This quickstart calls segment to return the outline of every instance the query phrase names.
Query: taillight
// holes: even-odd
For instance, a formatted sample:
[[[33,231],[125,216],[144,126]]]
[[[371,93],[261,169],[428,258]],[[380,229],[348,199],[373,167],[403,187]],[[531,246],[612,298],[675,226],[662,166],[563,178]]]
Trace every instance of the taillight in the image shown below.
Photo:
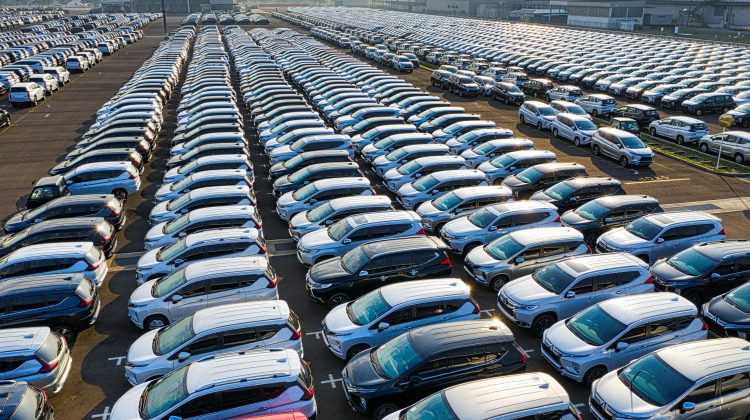
[[[48,397],[47,393],[43,390],[39,390],[42,394],[45,402],[48,401]]]
[[[440,265],[445,265],[450,266],[452,265],[451,262],[450,258],[446,256],[445,259],[440,262]]]
[[[292,329],[292,333],[293,333],[290,339],[295,340],[299,340],[301,337],[302,330],[297,330],[293,328]]]
[[[708,330],[709,328],[709,327],[705,320],[702,320],[703,324],[703,330]]]
[[[267,288],[274,288],[277,286],[278,282],[276,278],[274,277],[272,278],[270,277],[266,280],[268,280],[268,283]]]
[[[645,284],[654,284],[654,280],[653,276],[650,276],[645,282]]]
[[[132,172],[128,171],[129,175],[130,175],[130,179],[136,179],[138,177],[137,174],[137,173]]]
[[[267,252],[267,248],[265,246],[259,245],[259,254],[265,254]]]
[[[720,232],[717,234],[721,235],[725,235],[725,230],[723,227]]]
[[[90,271],[98,269],[100,265],[101,264],[97,261],[98,262],[90,263],[88,265],[87,270]]]
[[[78,296],[78,298],[80,302],[78,306],[81,307],[86,307],[90,306],[94,299],[94,297],[93,296],[87,299],[86,299],[82,297]]]
[[[478,303],[472,299],[471,303],[472,303],[474,307],[473,314],[479,314],[481,313],[481,309]]]
[[[421,235],[426,235],[426,233],[424,229],[425,228],[421,228],[416,234]]]
[[[309,387],[311,388],[303,388],[304,393],[301,399],[302,400],[310,400],[313,398],[314,394],[314,386]]]
[[[526,353],[520,348],[521,347],[516,346],[518,352],[521,357],[521,363],[526,363],[527,359]]]
[[[42,367],[39,373],[46,373],[50,372],[55,368],[56,368],[59,362],[59,361],[56,360],[48,363],[38,358],[36,359],[41,363]],[[65,339],[61,337],[62,341],[63,340]]]
[[[591,247],[587,246],[587,253],[591,254],[592,252],[593,254],[593,251]]]
[[[558,216],[554,221],[556,223],[561,223],[561,217]]]

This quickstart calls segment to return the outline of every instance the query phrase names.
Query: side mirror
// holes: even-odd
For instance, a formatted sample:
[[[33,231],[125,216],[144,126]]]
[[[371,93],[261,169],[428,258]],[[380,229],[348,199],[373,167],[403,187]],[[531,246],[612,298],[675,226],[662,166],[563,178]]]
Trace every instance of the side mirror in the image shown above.
[[[317,200],[315,199],[311,199],[309,203],[312,204],[318,203],[317,202]]]
[[[524,262],[526,260],[522,257],[516,257],[518,258],[514,258],[516,259],[514,260],[516,264],[519,264]]]
[[[488,230],[491,232],[497,231],[497,226],[491,225]]]
[[[721,277],[722,276],[718,273],[712,273],[710,276],[711,279],[717,279]]]
[[[180,210],[179,213],[182,214],[186,214],[188,211],[188,209],[184,208]]]
[[[378,331],[382,331],[387,329],[391,326],[386,322],[382,322],[378,324]]]
[[[578,201],[577,200],[577,198],[576,197],[572,197],[568,200],[572,202]]]
[[[629,344],[625,342],[618,342],[615,347],[616,351],[621,351],[627,349],[629,346]]]
[[[417,173],[414,175],[415,179],[419,178],[423,175],[422,174],[418,172],[419,173]]]
[[[570,291],[566,293],[565,297],[568,298],[573,298],[577,295],[576,294],[574,291]]]
[[[41,223],[43,220],[39,218],[35,219],[34,219],[33,223]]]
[[[178,235],[179,238],[182,238],[187,236],[187,233],[185,232],[179,232]]]
[[[73,181],[71,180],[66,180],[66,185],[72,185],[73,183]]]
[[[174,263],[175,266],[178,266],[184,263],[184,260],[179,258],[175,260]]]
[[[605,223],[610,223],[614,220],[612,218],[608,217],[607,216],[604,220]]]
[[[517,169],[516,168],[515,166],[510,166],[512,167],[508,168],[509,171],[513,171]]]
[[[180,362],[184,362],[185,360],[189,359],[191,355],[187,352],[180,352],[178,355],[178,359]]]
[[[457,208],[455,211],[456,214],[463,212],[463,209],[461,208]]]
[[[368,275],[368,271],[364,270],[363,270],[359,272],[359,276],[362,277],[363,277]]]
[[[177,303],[181,301],[183,299],[182,295],[176,294],[174,295],[173,295],[171,299],[173,303]]]
[[[692,402],[687,402],[687,401],[683,403],[680,408],[682,412],[688,412],[693,410],[696,408],[696,404]]]
[[[620,149],[624,148],[623,147],[623,145],[622,144],[618,144],[617,148],[618,147]]]
[[[664,238],[657,238],[656,241],[657,244],[660,244],[664,242]]]
[[[308,180],[304,181],[304,185],[308,185],[310,182],[311,181]]]
[[[347,244],[351,243],[351,239],[347,238],[343,239],[342,242],[343,244]]]
[[[331,219],[325,221],[325,225],[331,225],[333,224],[333,220],[329,220]]]

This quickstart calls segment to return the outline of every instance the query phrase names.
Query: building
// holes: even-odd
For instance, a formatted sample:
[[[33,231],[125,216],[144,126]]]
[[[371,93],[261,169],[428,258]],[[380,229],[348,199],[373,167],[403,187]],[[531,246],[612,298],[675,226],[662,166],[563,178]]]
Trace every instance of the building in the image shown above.
[[[643,25],[643,20],[644,10],[646,6],[646,0],[640,0],[602,1],[600,0],[567,0],[567,7],[568,16],[567,25],[609,29],[623,29],[625,25]]]

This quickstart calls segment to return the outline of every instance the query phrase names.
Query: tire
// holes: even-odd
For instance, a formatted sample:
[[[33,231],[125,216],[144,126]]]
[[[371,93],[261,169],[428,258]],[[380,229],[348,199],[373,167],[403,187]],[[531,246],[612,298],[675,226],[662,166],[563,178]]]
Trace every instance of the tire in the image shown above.
[[[676,140],[677,144],[682,145],[684,144],[684,137],[682,135],[678,135],[676,138]]]
[[[52,326],[51,330],[55,333],[64,338],[68,344],[74,343],[76,339],[77,335],[77,331],[71,325],[63,324]]]
[[[466,257],[471,250],[478,246],[481,246],[481,243],[477,242],[473,242],[466,245],[463,250],[463,257]]]
[[[543,332],[548,328],[552,326],[556,321],[556,317],[550,314],[543,314],[535,318],[532,324],[531,329],[532,334],[537,337],[542,337]]]
[[[681,293],[682,296],[693,303],[698,307],[702,307],[701,306],[704,300],[704,295],[701,289],[692,289]]]
[[[38,100],[36,97],[33,101],[33,105],[36,106],[37,106],[39,101]]]
[[[543,127],[541,122],[538,122],[536,126],[537,130],[539,131],[543,131]]]
[[[704,153],[708,153],[708,147],[706,143],[701,143],[699,146],[699,150]]]
[[[598,117],[599,113],[598,110],[594,109],[593,111],[592,109],[592,116],[594,117]]]
[[[581,141],[580,138],[576,137],[575,137],[573,141],[573,144],[578,147],[582,146],[581,145]]]
[[[602,377],[607,373],[607,369],[602,366],[595,366],[587,371],[583,379],[583,383],[589,388],[592,386],[593,382]]]
[[[629,164],[627,157],[623,156],[622,156],[619,161],[621,166],[627,168]]]
[[[440,234],[440,232],[445,225],[447,223],[441,223],[435,226],[434,233],[438,235]]]
[[[525,124],[525,117],[522,115],[520,115],[520,122],[521,124]]]
[[[373,411],[373,418],[379,420],[394,412],[400,408],[398,406],[392,403],[385,403],[376,407]]]
[[[128,197],[128,192],[123,189],[116,189],[112,191],[112,194],[119,199],[125,201],[127,201]]]
[[[735,163],[740,164],[744,163],[744,159],[745,160],[743,155],[739,153],[738,153],[734,155],[734,159]]]
[[[596,156],[599,156],[600,154],[600,149],[598,145],[593,145],[592,150],[592,154]]]
[[[650,134],[655,137],[657,136],[657,133],[655,128],[653,127],[651,128],[650,129]]]
[[[510,100],[507,96],[504,100],[504,102],[506,105],[510,105]]]
[[[492,291],[497,293],[498,292],[499,292],[503,285],[509,280],[507,277],[503,276],[498,276],[493,278],[490,282],[489,286]]]
[[[696,116],[700,116],[703,115],[703,110],[699,108],[695,111]]]
[[[352,300],[351,299],[351,298],[348,294],[340,292],[342,293],[336,293],[331,296],[328,300],[327,304],[328,304],[329,308],[332,308],[339,305]]]
[[[357,354],[368,349],[370,347],[369,346],[361,344],[362,345],[357,345],[349,349],[347,353],[347,358],[346,356],[347,361],[350,360]]]
[[[557,129],[555,127],[552,131],[552,134],[554,138],[559,138],[559,133]]]
[[[144,329],[149,331],[163,327],[169,325],[169,321],[163,316],[159,315],[153,315],[144,320]]]

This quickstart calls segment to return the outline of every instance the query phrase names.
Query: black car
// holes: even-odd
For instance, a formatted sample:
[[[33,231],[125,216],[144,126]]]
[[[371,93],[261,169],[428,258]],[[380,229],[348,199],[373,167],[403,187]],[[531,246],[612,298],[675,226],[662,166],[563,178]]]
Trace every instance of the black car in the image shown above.
[[[623,117],[630,118],[636,121],[640,126],[644,127],[649,125],[653,121],[661,119],[659,112],[654,108],[650,106],[639,104],[630,104],[626,105],[618,106],[611,114],[612,117]]]
[[[0,126],[10,126],[11,122],[11,118],[10,113],[6,110],[1,108],[0,113]],[[0,95],[4,94],[0,92]],[[4,85],[3,88],[4,90]]]
[[[750,330],[750,283],[747,283],[712,299],[702,306],[702,316],[709,328],[709,334],[720,337],[739,337],[747,340]]]
[[[69,193],[65,179],[62,176],[56,175],[54,176],[44,177],[35,182],[31,192],[25,204],[25,208],[30,209],[36,208],[58,197],[68,196]]]
[[[98,150],[129,148],[135,149],[141,156],[143,161],[146,162],[150,161],[153,155],[153,148],[149,141],[142,137],[119,137],[115,138],[109,138],[94,142],[82,148],[77,148],[70,152],[66,157],[68,160],[77,158]]]
[[[525,96],[521,89],[516,84],[507,82],[500,82],[492,87],[492,93],[491,95],[495,100],[503,102],[507,105],[513,104],[520,105],[524,102]]]
[[[124,225],[125,219],[124,202],[110,194],[84,194],[57,198],[35,209],[22,211],[14,215],[6,222],[4,229],[6,233],[14,233],[22,230],[32,225],[47,220],[77,217],[102,217],[119,231]]]
[[[681,108],[683,112],[691,113],[700,116],[707,113],[725,113],[736,106],[731,95],[720,93],[703,93],[681,103]]]
[[[47,220],[33,225],[19,232],[0,237],[0,257],[7,255],[19,248],[30,245],[54,242],[91,242],[104,251],[105,255],[109,258],[113,253],[117,243],[114,227],[102,218],[92,217],[75,217],[71,218]]]
[[[69,159],[59,163],[49,171],[50,175],[61,175],[76,168],[81,165],[90,163],[105,162],[128,162],[138,169],[139,173],[143,173],[144,161],[140,153],[135,148],[117,148],[113,149],[103,149],[90,152],[73,159]]]
[[[553,88],[555,86],[551,80],[534,78],[527,81],[523,84],[522,88],[523,92],[529,95],[539,98],[543,98],[548,90]]]
[[[348,150],[322,150],[317,151],[304,152],[288,160],[274,164],[269,170],[269,175],[272,179],[276,179],[280,177],[314,164],[326,163],[351,162]]]
[[[619,117],[613,117],[610,121],[610,126],[614,128],[628,132],[639,136],[641,132],[639,125],[637,121],[631,118]]]
[[[351,126],[343,128],[340,133],[352,136],[359,134],[362,134],[372,129],[385,125],[404,124],[404,120],[399,117],[376,117],[365,119]]]
[[[700,94],[707,93],[709,92],[709,90],[700,88],[688,88],[684,89],[680,89],[662,98],[660,106],[665,109],[680,109],[683,102],[696,96]]]
[[[527,199],[535,192],[549,187],[559,182],[570,178],[588,176],[586,169],[583,165],[576,163],[554,162],[552,163],[544,163],[530,167],[516,174],[508,176],[502,181],[502,185],[510,188],[513,194],[516,199]]]
[[[413,329],[376,348],[360,352],[348,362],[342,373],[345,394],[354,411],[379,419],[426,396],[453,385],[484,378],[494,377],[524,370],[526,366],[526,355],[516,343],[510,329],[495,318],[478,320],[438,323]]]
[[[13,278],[0,282],[0,328],[13,328],[35,326],[46,326],[59,335],[65,338],[68,343],[74,342],[77,334],[93,325],[99,313],[100,303],[96,285],[84,277],[83,273],[67,273]]]
[[[747,282],[750,278],[750,242],[744,241],[724,241],[699,244],[680,252],[665,260],[658,261],[651,267],[651,271],[656,290],[678,293],[695,304],[699,305],[711,298]]]
[[[467,96],[468,97],[477,97],[480,92],[479,85],[474,81],[472,77],[462,74],[452,74],[444,84],[444,88],[450,92],[456,94],[461,97]]]
[[[618,195],[598,198],[587,203],[573,210],[565,212],[561,217],[563,225],[575,228],[583,234],[586,242],[589,246],[594,246],[597,238],[603,233],[612,229],[624,226],[642,216],[653,213],[659,213],[663,211],[657,199],[644,195]]]
[[[538,191],[529,197],[532,200],[543,201],[554,205],[561,211],[572,209],[593,200],[604,196],[619,195],[624,195],[625,193],[619,180],[609,177],[578,177],[562,181],[542,191]]]
[[[52,406],[48,402],[46,394],[41,390],[25,382],[8,381],[0,381],[0,404],[3,419],[22,420],[52,420],[54,417],[54,411]]]
[[[722,116],[726,115],[732,117],[732,126],[739,126],[745,128],[750,127],[750,103],[746,103],[738,106],[728,112]]]
[[[321,179],[341,177],[360,177],[364,175],[359,171],[359,164],[351,162],[331,163],[321,163],[312,165],[299,169],[293,173],[278,178],[273,184],[273,194],[277,197],[287,192],[296,190],[314,181]]]
[[[307,273],[305,286],[308,293],[315,301],[328,304],[332,307],[351,300],[384,285],[400,281],[433,276],[450,275],[452,268],[447,252],[448,246],[437,237],[425,236],[418,236],[377,241],[364,244],[349,251],[340,257],[323,261],[312,266]]]
[[[431,73],[431,85],[437,87],[444,88],[447,84],[449,78],[453,73],[449,71],[443,70],[436,70]]]

